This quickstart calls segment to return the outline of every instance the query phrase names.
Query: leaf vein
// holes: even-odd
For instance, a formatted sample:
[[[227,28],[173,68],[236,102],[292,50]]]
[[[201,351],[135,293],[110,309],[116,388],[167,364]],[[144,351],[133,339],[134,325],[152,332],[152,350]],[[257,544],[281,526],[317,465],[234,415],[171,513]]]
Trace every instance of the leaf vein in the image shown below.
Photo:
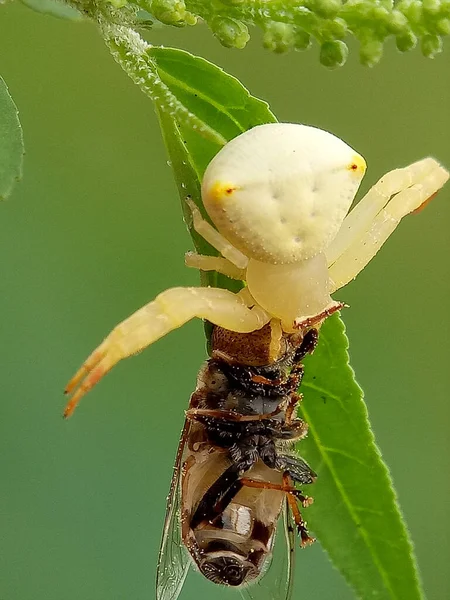
[[[355,462],[356,462],[366,468],[367,467],[368,469],[370,465],[366,462],[363,461],[359,459],[355,456],[343,450],[325,446],[322,446],[323,450],[330,453],[338,454]]]
[[[196,94],[201,99],[207,102],[215,108],[221,113],[227,116],[239,130],[241,132],[246,131],[235,117],[221,105],[205,94],[200,90],[187,85],[184,81],[177,79],[168,73],[164,69],[160,67],[156,59],[154,59],[159,74],[164,74],[164,78],[179,88],[191,94]],[[218,135],[220,135],[218,131]]]

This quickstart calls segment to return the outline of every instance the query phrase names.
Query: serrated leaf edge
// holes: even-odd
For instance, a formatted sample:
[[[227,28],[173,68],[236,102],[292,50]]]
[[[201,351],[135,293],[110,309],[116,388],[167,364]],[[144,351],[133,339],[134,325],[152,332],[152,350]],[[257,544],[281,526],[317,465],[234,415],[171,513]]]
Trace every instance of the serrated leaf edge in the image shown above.
[[[345,339],[345,345],[342,349],[345,354],[345,366],[348,370],[354,384],[360,392],[359,396],[369,437],[370,448],[376,455],[378,464],[387,483],[396,515],[403,527],[405,535],[405,539],[414,570],[415,578],[420,596],[425,600],[425,597],[414,551],[414,545],[412,541],[398,501],[398,497],[395,490],[390,472],[383,458],[370,425],[367,406],[364,400],[364,395],[363,391],[356,381],[354,371],[350,364],[350,357],[348,351],[349,345],[343,320],[339,317],[339,322],[342,335]],[[404,598],[399,598],[392,588],[389,577],[370,541],[371,536],[361,524],[354,507],[345,491],[345,487],[340,480],[333,465],[333,461],[329,455],[329,450],[321,444],[320,437],[303,402],[302,407],[302,413],[308,425],[308,437],[313,438],[322,460],[328,469],[339,492],[351,518],[356,525],[355,529],[361,537],[368,549],[386,587],[393,599],[404,600]],[[308,388],[325,394],[341,403],[341,398],[325,389],[308,382],[302,382],[302,389]],[[357,592],[351,580],[345,576],[345,572],[341,571],[350,585]],[[365,507],[359,507],[365,511]]]

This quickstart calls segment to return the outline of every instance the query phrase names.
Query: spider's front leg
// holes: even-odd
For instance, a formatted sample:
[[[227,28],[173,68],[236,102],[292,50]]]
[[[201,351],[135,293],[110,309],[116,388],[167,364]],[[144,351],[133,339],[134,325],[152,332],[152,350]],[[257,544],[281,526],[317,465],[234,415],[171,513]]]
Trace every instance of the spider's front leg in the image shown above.
[[[226,260],[240,270],[245,269],[248,263],[248,258],[240,251],[236,248],[221,234],[203,218],[197,206],[189,196],[186,201],[191,212],[193,226],[196,232],[202,236],[205,240],[221,253]],[[196,264],[188,265],[189,266],[194,266],[198,268]]]
[[[367,194],[346,217],[336,237],[326,251],[331,283],[331,293],[342,287],[355,278],[374,256],[394,230],[404,216],[421,208],[436,194],[449,178],[449,172],[432,158],[427,158],[406,167],[389,172],[378,181]]]
[[[247,306],[245,294],[234,294],[227,290],[215,288],[183,288],[179,287],[167,290],[158,295],[153,301],[143,307],[113,329],[109,335],[89,357],[68,384],[64,393],[74,393],[64,412],[64,417],[69,417],[82,397],[120,360],[137,353],[168,333],[195,317],[206,319],[216,325],[235,332],[247,333],[262,328],[270,319],[269,315],[256,304],[251,310]]]

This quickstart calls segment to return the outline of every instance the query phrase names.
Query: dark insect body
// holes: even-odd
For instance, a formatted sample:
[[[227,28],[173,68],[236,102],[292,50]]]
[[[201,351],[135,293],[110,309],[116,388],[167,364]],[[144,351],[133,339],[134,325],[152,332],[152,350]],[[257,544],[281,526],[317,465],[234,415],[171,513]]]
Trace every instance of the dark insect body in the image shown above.
[[[313,502],[299,487],[314,482],[316,475],[302,458],[292,453],[289,446],[306,436],[307,424],[295,415],[301,396],[297,392],[303,376],[302,359],[314,350],[319,335],[315,327],[296,334],[282,333],[273,322],[251,334],[239,334],[215,327],[212,336],[211,357],[199,371],[196,390],[192,394],[178,451],[171,488],[157,573],[157,600],[176,600],[190,565],[189,555],[204,576],[216,583],[240,588],[244,596],[261,598],[264,590],[269,598],[289,598],[291,591],[295,528],[303,547],[312,541],[300,512],[300,505],[305,508]],[[274,569],[273,559],[275,540],[284,537],[285,541],[275,578],[265,573]],[[284,534],[274,536],[282,514]]]

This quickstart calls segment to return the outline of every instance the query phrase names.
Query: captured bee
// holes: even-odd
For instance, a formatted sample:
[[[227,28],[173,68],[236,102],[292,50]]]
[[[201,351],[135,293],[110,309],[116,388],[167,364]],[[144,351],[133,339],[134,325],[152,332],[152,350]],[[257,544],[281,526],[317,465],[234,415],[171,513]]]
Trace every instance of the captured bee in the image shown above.
[[[292,442],[300,440],[307,434],[307,425],[295,415],[301,396],[297,393],[303,374],[302,359],[314,350],[318,334],[314,327],[303,333],[283,334],[277,324],[268,324],[259,331],[248,334],[237,334],[215,326],[213,332],[211,357],[199,372],[196,390],[192,395],[177,455],[171,487],[157,572],[157,600],[173,600],[177,598],[191,561],[189,555],[204,576],[215,583],[242,588],[244,596],[259,598],[264,590],[268,597],[282,600],[290,596],[296,528],[302,547],[312,542],[299,508],[309,506],[312,500],[297,487],[311,484],[317,476],[303,459],[289,451]],[[263,576],[273,554],[275,541],[279,549],[278,567],[272,564],[270,574],[255,587],[246,585]],[[284,532],[276,532],[277,523],[282,513]]]
[[[297,392],[302,376],[301,359],[314,349],[318,332],[325,319],[345,305],[330,296],[356,277],[381,248],[404,216],[423,207],[447,181],[450,175],[435,159],[427,158],[385,174],[353,209],[349,211],[366,169],[365,159],[338,137],[317,128],[296,124],[278,123],[258,126],[236,137],[223,147],[208,165],[202,181],[202,202],[214,226],[206,220],[192,199],[186,199],[194,228],[221,256],[207,256],[188,252],[185,264],[203,271],[215,271],[245,283],[238,293],[215,287],[177,287],[166,290],[114,328],[86,360],[65,389],[71,396],[63,416],[71,416],[81,398],[120,360],[137,353],[196,316],[213,324],[211,357],[200,372],[196,391],[192,396],[176,460],[158,570],[157,600],[175,600],[180,592],[191,558],[208,580],[241,588],[249,598],[260,584],[272,589],[268,598],[289,598],[295,526],[303,546],[311,541],[299,509],[312,502],[298,487],[314,482],[315,474],[301,458],[290,454],[285,444],[304,438],[308,426],[295,416],[300,397]],[[285,557],[278,560],[278,545],[274,545],[276,525],[282,512],[286,532]]]

